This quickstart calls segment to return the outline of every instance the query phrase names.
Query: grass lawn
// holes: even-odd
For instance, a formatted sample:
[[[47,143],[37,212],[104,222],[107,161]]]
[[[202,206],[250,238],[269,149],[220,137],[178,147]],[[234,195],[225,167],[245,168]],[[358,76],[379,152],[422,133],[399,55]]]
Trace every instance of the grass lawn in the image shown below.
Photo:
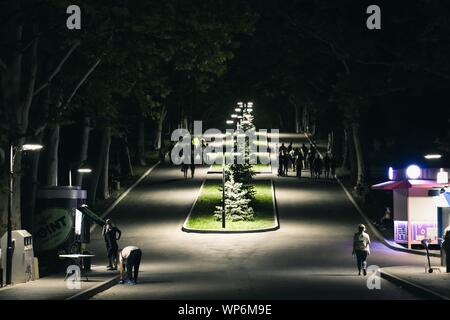
[[[277,224],[275,213],[273,209],[273,204],[271,183],[268,179],[254,182],[256,192],[255,199],[251,204],[255,213],[255,221],[240,221],[234,222],[230,221],[226,221],[226,230],[251,230],[275,227]],[[213,215],[216,206],[221,204],[221,193],[218,188],[221,184],[221,180],[207,180],[204,185],[203,189],[188,220],[186,226],[191,229],[210,230],[222,230],[221,221],[216,219]]]
[[[253,171],[258,172],[271,172],[271,165],[269,164],[253,164],[252,167]],[[217,172],[222,171],[222,164],[213,164],[210,170],[208,171],[213,172]]]

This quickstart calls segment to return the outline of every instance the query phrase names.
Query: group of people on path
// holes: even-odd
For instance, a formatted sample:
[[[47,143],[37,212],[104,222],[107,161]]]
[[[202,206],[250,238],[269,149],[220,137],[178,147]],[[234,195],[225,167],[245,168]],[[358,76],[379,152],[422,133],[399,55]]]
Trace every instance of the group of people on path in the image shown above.
[[[133,285],[137,283],[138,276],[142,253],[141,249],[136,246],[129,246],[119,249],[118,240],[120,240],[122,233],[117,227],[113,225],[111,219],[107,219],[103,228],[102,233],[106,246],[109,263],[106,270],[115,270],[119,269],[120,275],[120,283],[123,284],[125,283]]]
[[[294,147],[292,142],[286,147],[284,143],[282,143],[278,150],[278,162],[279,166],[278,171],[278,176],[287,176],[290,169],[297,174],[295,175],[300,178],[302,175],[302,170],[309,169],[311,177],[318,179],[320,179],[323,173],[326,180],[335,176],[336,164],[334,157],[326,153],[323,159],[312,144],[309,148],[304,144],[300,147]]]
[[[197,143],[201,143],[201,147],[202,151],[201,155],[205,155],[205,159],[201,158],[201,164],[208,163],[209,159],[208,160],[209,155],[205,152],[205,150],[208,146],[208,144],[204,138],[199,139],[194,137],[191,142],[191,152],[190,161],[184,161],[181,165],[181,170],[183,173],[185,179],[189,178],[188,177],[188,171],[190,170],[191,175],[190,173],[191,178],[194,178],[196,166],[195,159],[196,156],[195,151],[195,147]],[[182,158],[184,157],[183,150],[181,150],[180,153],[180,157]],[[182,138],[180,138],[180,141],[182,141]]]

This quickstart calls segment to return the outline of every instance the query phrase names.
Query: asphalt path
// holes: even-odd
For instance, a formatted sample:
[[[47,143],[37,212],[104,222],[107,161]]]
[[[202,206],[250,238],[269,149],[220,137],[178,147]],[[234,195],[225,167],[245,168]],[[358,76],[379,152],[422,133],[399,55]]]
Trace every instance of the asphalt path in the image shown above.
[[[244,234],[197,234],[181,232],[181,227],[192,205],[207,174],[207,168],[198,168],[194,179],[184,179],[179,168],[161,164],[133,190],[111,213],[110,217],[123,233],[119,246],[138,245],[144,252],[137,286],[117,285],[97,295],[92,299],[415,299],[419,298],[381,278],[381,289],[369,289],[367,283],[376,284],[377,279],[357,275],[356,264],[352,254],[352,236],[362,219],[339,185],[333,180],[312,180],[305,171],[304,178],[288,177],[274,177],[281,229],[271,232]],[[424,257],[391,250],[373,239],[372,252],[369,258],[369,265],[379,266],[424,265]],[[106,260],[102,255],[105,250],[99,227],[92,234],[91,248],[98,256],[93,263],[106,265]],[[300,135],[282,136],[282,141],[293,141],[296,146],[306,140]]]

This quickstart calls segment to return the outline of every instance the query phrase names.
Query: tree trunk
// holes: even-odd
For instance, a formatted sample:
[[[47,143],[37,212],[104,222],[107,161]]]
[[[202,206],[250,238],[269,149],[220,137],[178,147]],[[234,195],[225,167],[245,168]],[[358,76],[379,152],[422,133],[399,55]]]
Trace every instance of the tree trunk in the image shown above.
[[[39,165],[41,156],[41,152],[33,152],[29,154],[30,168],[29,173],[24,177],[26,182],[26,189],[23,189],[24,193],[22,195],[22,227],[32,233],[33,226],[37,192],[38,188],[38,183]],[[36,138],[36,143],[42,144],[43,136],[43,131]]]
[[[156,131],[154,144],[154,148],[157,150],[161,149],[162,144],[162,140],[163,124],[167,114],[167,111],[165,107],[163,106],[161,110],[160,117],[159,115]]]
[[[46,180],[46,186],[58,186],[58,156],[60,137],[60,124],[55,124],[49,129],[51,130],[48,137],[46,145],[47,160],[47,164],[46,169],[47,169]]]
[[[327,152],[332,153],[332,152],[334,148],[334,131],[331,131],[328,135]]]
[[[303,131],[309,133],[309,127],[308,110],[307,105],[305,105],[302,111],[302,119]]]
[[[294,105],[295,113],[295,132],[298,133],[300,132],[300,126],[301,126],[299,118],[299,113],[298,106],[296,105]]]
[[[142,166],[146,166],[145,151],[145,124],[144,120],[140,120],[138,125],[138,129],[137,150],[137,163]]]
[[[350,168],[350,166],[349,161],[350,163],[349,154],[349,142],[350,144],[349,137],[349,130],[347,125],[345,125],[345,127],[343,131],[343,137],[342,156],[342,167],[345,168]]]
[[[348,157],[349,161],[350,177],[351,183],[356,183],[357,179],[357,163],[355,150],[354,139],[353,139],[351,126],[349,126],[348,129]]]
[[[81,144],[79,158],[79,163],[83,163],[87,161],[88,155],[89,141],[90,133],[91,129],[90,124],[91,121],[89,117],[84,117],[83,122],[83,126],[81,138]],[[76,176],[75,183],[76,186],[82,186],[83,178],[83,174],[76,172]]]
[[[365,164],[362,143],[361,145],[360,128],[359,123],[353,122],[352,125],[353,140],[354,142],[355,151],[357,166],[357,183],[362,183],[364,186],[366,182],[366,169]]]
[[[111,136],[111,132],[110,128],[106,128],[104,134],[105,151],[105,152],[106,153],[102,154],[102,158],[101,161],[103,162],[102,169],[101,181],[100,186],[100,197],[103,199],[108,199],[110,195],[109,188],[109,164],[110,156]]]
[[[122,145],[124,157],[124,164],[123,169],[125,170],[121,170],[125,175],[129,176],[133,176],[133,169],[131,159],[131,157],[128,144],[128,138],[125,136],[122,140]]]
[[[110,133],[110,128],[106,128],[102,130],[100,148],[96,163],[95,168],[92,174],[91,181],[88,194],[88,200],[90,205],[93,206],[97,198],[97,192],[99,185],[101,176],[104,176],[104,167],[106,162],[105,158],[109,155]]]
[[[284,125],[283,117],[282,117],[281,113],[278,112],[277,114],[279,122],[279,129],[280,127],[281,131],[284,131],[285,130]]]

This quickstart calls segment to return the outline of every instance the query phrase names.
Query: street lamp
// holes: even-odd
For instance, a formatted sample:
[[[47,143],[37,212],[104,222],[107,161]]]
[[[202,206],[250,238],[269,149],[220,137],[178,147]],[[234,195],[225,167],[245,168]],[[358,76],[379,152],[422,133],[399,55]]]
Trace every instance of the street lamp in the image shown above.
[[[77,172],[81,174],[87,173],[91,173],[92,171],[92,169],[88,168],[79,168],[78,167]],[[69,169],[69,186],[72,186],[72,169]]]
[[[10,155],[9,160],[10,164],[9,171],[9,192],[8,203],[7,226],[7,238],[6,261],[6,285],[10,285],[12,278],[12,256],[13,252],[12,239],[12,206],[13,198],[14,176],[14,163],[16,156],[18,152],[27,151],[38,151],[44,147],[39,144],[24,144],[21,146],[14,146],[12,143],[10,146]]]
[[[443,156],[440,154],[426,154],[424,157],[425,159],[429,160],[438,159],[439,159]]]

